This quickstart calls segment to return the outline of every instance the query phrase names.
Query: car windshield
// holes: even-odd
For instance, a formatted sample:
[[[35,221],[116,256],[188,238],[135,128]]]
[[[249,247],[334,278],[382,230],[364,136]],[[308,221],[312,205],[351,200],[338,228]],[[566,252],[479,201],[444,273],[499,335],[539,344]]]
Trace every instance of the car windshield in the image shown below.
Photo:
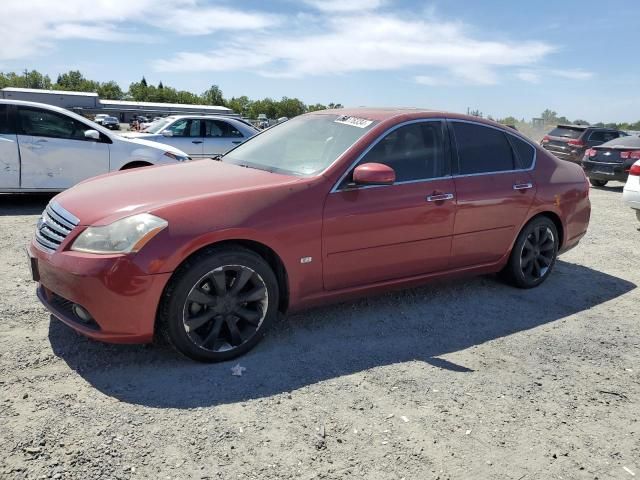
[[[301,116],[275,126],[252,138],[224,156],[223,161],[244,166],[282,173],[309,176],[319,173],[332,164],[335,160],[374,126],[377,122],[362,118],[331,114],[314,114]]]
[[[145,132],[152,133],[158,133],[164,129],[172,120],[170,119],[160,119],[162,120],[155,121],[148,127],[145,130]]]

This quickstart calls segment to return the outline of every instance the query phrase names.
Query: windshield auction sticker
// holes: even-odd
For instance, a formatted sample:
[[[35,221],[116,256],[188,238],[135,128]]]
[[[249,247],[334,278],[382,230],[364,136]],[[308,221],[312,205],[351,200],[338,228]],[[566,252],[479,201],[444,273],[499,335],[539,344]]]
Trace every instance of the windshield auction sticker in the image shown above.
[[[339,123],[354,126],[360,128],[366,128],[374,122],[363,118],[354,117],[350,116],[342,116],[335,120],[335,123]]]

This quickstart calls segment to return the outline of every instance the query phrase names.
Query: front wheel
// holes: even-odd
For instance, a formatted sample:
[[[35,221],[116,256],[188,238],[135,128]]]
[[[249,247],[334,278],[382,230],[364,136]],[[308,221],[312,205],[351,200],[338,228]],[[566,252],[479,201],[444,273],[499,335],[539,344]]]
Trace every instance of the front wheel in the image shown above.
[[[609,181],[594,179],[590,178],[589,180],[591,185],[597,187],[604,187],[608,182]]]
[[[555,264],[559,245],[558,233],[555,225],[549,218],[542,216],[533,219],[523,228],[516,240],[508,262],[503,272],[508,282],[520,288],[532,288],[541,284],[550,274]]]
[[[277,280],[271,268],[264,259],[252,251],[241,248],[218,248],[214,247],[188,260],[178,271],[170,283],[164,295],[159,312],[160,327],[172,345],[186,356],[199,361],[212,362],[228,360],[247,352],[259,342],[277,315],[279,296]]]

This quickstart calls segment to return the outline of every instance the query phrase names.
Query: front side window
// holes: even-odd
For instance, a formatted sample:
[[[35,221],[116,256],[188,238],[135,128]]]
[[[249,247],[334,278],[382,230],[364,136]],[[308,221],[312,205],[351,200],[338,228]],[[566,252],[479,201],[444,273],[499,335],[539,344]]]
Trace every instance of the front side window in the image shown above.
[[[515,170],[515,161],[512,149],[504,133],[500,130],[472,123],[452,122],[457,147],[459,175],[466,175]]]
[[[63,114],[42,109],[27,107],[18,107],[18,121],[20,133],[25,135],[76,140],[90,140],[85,137],[84,132],[91,128],[83,123]]]
[[[308,176],[318,174],[327,168],[350,147],[378,123],[369,119],[342,115],[318,113],[303,115],[277,125],[251,138],[222,157],[223,161],[235,164],[269,171]]]
[[[357,164],[372,163],[381,163],[390,167],[396,172],[396,182],[416,181],[442,177],[447,174],[445,160],[442,122],[438,121],[414,123],[400,127],[384,136]],[[350,182],[352,178],[347,178],[346,183]]]
[[[9,120],[9,110],[8,105],[0,105],[0,134],[16,134],[12,127]]]
[[[242,133],[234,127],[228,123],[223,121],[215,120],[207,120],[205,124],[205,137],[212,137],[227,138],[232,137],[234,138],[243,137]]]
[[[165,129],[171,131],[174,137],[201,137],[201,120],[197,119],[181,119],[176,121],[171,125]]]

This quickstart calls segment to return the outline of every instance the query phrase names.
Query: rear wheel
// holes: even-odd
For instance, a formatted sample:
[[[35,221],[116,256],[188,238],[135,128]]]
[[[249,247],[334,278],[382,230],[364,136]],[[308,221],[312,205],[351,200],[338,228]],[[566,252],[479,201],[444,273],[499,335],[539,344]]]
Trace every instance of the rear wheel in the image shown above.
[[[609,181],[594,179],[590,178],[589,180],[591,185],[597,187],[604,187],[608,182]]]
[[[519,234],[513,247],[509,261],[503,272],[508,282],[520,288],[530,288],[538,286],[549,276],[556,262],[559,240],[556,226],[549,218],[542,216],[535,218],[528,223]]]
[[[195,360],[211,362],[229,360],[248,351],[259,342],[277,315],[278,297],[278,286],[276,277],[266,261],[252,251],[241,248],[212,248],[186,262],[176,274],[164,295],[159,315],[160,325],[168,339],[177,350]]]

